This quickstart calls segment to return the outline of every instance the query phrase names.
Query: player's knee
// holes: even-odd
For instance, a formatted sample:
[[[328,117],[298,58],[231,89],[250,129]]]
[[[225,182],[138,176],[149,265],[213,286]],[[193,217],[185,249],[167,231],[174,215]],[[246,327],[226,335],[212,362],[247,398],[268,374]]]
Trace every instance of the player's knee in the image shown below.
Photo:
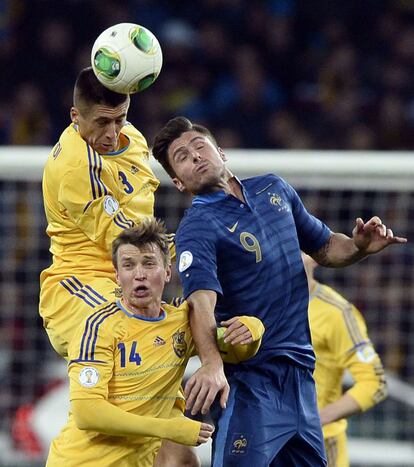
[[[162,446],[157,455],[154,467],[201,467],[201,462],[194,449],[188,446],[180,445],[179,444],[164,440]]]

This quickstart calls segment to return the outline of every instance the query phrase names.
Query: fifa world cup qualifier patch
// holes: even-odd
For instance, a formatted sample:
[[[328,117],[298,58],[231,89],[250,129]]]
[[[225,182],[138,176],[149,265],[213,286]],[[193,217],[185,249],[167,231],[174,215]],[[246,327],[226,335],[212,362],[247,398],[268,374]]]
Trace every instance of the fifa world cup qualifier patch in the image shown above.
[[[79,381],[82,386],[87,388],[96,386],[99,380],[99,372],[93,367],[86,367],[81,370],[81,371],[79,375]]]
[[[105,212],[110,216],[114,215],[118,210],[119,208],[119,202],[114,198],[113,197],[108,195],[104,198],[103,205]]]
[[[183,272],[184,271],[190,267],[193,261],[193,256],[191,252],[189,251],[185,251],[181,253],[179,261],[179,272]]]

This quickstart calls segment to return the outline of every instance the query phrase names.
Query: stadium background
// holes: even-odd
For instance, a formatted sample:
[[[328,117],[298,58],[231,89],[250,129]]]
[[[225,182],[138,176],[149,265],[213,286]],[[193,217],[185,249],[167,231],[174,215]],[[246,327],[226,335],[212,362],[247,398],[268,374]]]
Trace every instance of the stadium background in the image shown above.
[[[381,157],[395,155],[384,151],[411,150],[414,144],[414,2],[371,0],[341,2],[334,0],[277,0],[123,1],[63,0],[59,2],[44,0],[0,0],[0,143],[5,154],[9,146],[51,146],[68,123],[73,83],[79,69],[88,65],[91,46],[95,37],[110,24],[125,21],[141,23],[158,35],[164,52],[164,67],[158,80],[149,90],[132,98],[129,118],[151,142],[154,134],[172,116],[182,113],[212,128],[223,148],[268,149],[277,157],[280,150],[355,150],[363,158],[366,151],[381,151]],[[0,337],[0,465],[40,465],[36,443],[22,427],[32,405],[61,375],[61,368],[46,339],[37,312],[39,271],[50,263],[39,181],[29,173],[34,168],[22,157],[15,160],[22,177],[9,178],[4,170],[0,175],[0,278]],[[320,271],[320,278],[338,288],[363,311],[373,340],[389,373],[395,376],[398,384],[387,401],[366,414],[352,418],[349,431],[353,437],[411,442],[414,438],[414,334],[413,247],[409,245],[401,249],[393,248],[380,256],[343,271]],[[373,181],[365,186],[298,186],[307,206],[335,230],[350,232],[356,215],[378,214],[400,234],[413,239],[413,189],[384,188]],[[188,201],[168,187],[160,188],[156,214],[167,219],[167,226],[173,231]],[[254,166],[254,158],[245,151],[246,166]],[[323,155],[315,171],[326,163]],[[16,410],[21,415],[16,424]],[[344,151],[342,158],[352,157]]]

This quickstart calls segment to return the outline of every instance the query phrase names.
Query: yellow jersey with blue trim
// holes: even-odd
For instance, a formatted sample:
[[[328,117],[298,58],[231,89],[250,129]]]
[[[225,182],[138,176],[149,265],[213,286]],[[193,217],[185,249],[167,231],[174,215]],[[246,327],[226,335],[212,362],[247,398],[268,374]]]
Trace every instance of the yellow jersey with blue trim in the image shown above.
[[[130,313],[118,300],[103,307],[88,317],[78,329],[69,347],[69,358],[68,371],[70,379],[70,401],[104,399],[126,412],[143,416],[168,419],[172,415],[174,406],[188,359],[195,352],[188,320],[188,306],[186,302],[177,308],[163,303],[160,316],[156,318],[139,317]],[[122,465],[123,460],[131,457],[135,452],[137,457],[151,439],[143,436],[116,436],[77,428],[73,415],[70,413],[68,422],[59,435],[52,443],[51,451],[55,459],[71,461],[73,465],[87,465],[94,460],[105,459],[105,465]]]
[[[53,256],[53,264],[41,275],[41,281],[50,275],[67,273],[73,269],[80,273],[94,269],[94,275],[113,278],[113,266],[111,262],[111,243],[121,231],[138,223],[142,218],[153,215],[154,193],[160,183],[150,168],[148,147],[144,137],[133,125],[127,124],[121,129],[120,140],[122,147],[119,151],[102,155],[93,150],[81,136],[76,125],[72,123],[63,133],[49,155],[44,170],[42,186],[47,225],[47,233],[51,240],[50,250]]]
[[[346,393],[354,398],[362,410],[366,410],[382,400],[386,397],[386,385],[382,363],[369,338],[365,321],[358,309],[337,292],[328,286],[317,283],[310,296],[309,311],[309,319],[312,338],[312,342],[316,357],[316,364],[314,374],[317,392],[318,405],[320,409],[338,400],[342,395],[342,382],[345,370],[349,371],[353,378],[354,384]],[[324,438],[334,437],[346,431],[347,423],[344,418],[323,427]]]

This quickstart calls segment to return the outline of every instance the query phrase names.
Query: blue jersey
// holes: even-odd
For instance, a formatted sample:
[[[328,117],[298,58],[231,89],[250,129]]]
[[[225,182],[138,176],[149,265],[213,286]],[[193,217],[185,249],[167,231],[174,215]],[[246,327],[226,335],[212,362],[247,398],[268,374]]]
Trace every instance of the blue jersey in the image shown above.
[[[300,251],[313,254],[327,242],[330,232],[326,225],[307,212],[295,190],[282,179],[274,175],[266,175],[240,181],[246,203],[242,202],[234,196],[219,192],[195,197],[191,208],[187,210],[176,234],[177,262],[185,297],[198,290],[214,290],[218,295],[216,310],[216,322],[240,315],[253,315],[261,319],[266,328],[260,349],[255,358],[237,365],[237,369],[259,365],[263,368],[276,357],[287,357],[304,366],[313,368],[314,360],[307,314],[308,306],[308,288]]]

